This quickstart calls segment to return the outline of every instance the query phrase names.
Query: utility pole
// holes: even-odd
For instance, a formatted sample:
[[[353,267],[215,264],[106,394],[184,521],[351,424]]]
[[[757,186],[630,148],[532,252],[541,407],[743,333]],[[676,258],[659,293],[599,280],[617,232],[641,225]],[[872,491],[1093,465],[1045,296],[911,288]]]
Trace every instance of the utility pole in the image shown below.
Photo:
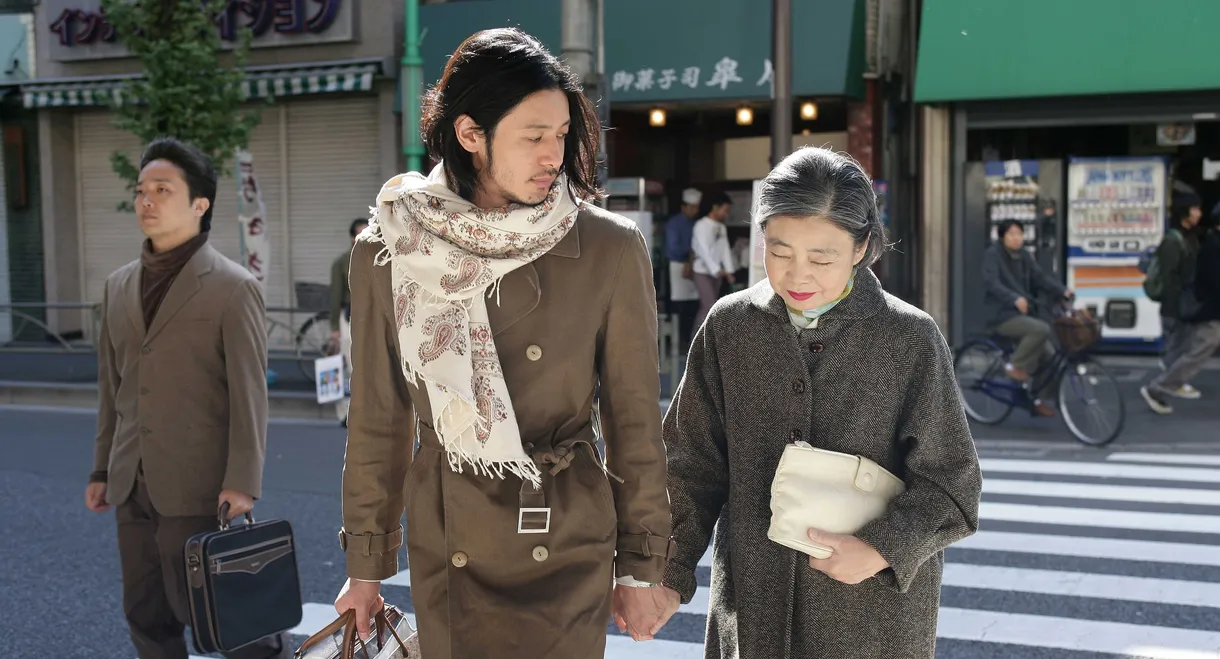
[[[774,73],[773,86],[773,100],[771,116],[772,140],[771,138],[772,168],[791,152],[792,136],[792,110],[793,102],[791,88],[792,42],[791,35],[791,0],[772,0],[772,33],[773,51],[772,56]]]
[[[406,157],[406,171],[423,171],[423,160],[426,150],[422,143],[419,126],[421,116],[422,70],[423,61],[419,49],[419,0],[405,0],[404,11],[405,28],[404,33],[404,54],[401,60],[401,106],[403,151]]]
[[[606,149],[605,128],[609,122],[609,101],[606,96],[607,88],[604,82],[604,15],[603,0],[562,0],[562,57],[581,81],[586,96],[597,105],[601,133],[599,141],[597,178],[598,184],[604,186],[608,173],[608,157]]]

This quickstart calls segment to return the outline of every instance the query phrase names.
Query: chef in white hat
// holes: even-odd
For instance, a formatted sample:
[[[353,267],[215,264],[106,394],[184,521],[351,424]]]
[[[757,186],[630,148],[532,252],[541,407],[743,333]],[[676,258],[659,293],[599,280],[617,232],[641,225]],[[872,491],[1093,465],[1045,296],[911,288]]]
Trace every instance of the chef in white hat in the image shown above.
[[[694,318],[698,310],[699,294],[693,278],[693,262],[692,239],[694,225],[702,198],[702,193],[693,187],[682,191],[682,204],[679,213],[669,218],[666,224],[666,254],[669,264],[670,303],[674,311],[678,315],[680,340],[683,350],[689,345]]]

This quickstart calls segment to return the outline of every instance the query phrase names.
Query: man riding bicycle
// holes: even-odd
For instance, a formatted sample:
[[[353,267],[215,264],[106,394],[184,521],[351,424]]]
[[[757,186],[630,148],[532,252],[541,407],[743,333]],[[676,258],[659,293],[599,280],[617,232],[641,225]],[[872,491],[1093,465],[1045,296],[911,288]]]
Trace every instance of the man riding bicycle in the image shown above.
[[[1022,222],[1007,219],[997,226],[997,241],[984,254],[982,273],[985,286],[984,303],[988,329],[995,334],[1018,341],[1017,346],[1005,368],[1006,376],[1018,382],[1029,382],[1043,358],[1053,356],[1051,324],[1035,316],[1037,298],[1043,295],[1057,299],[1072,300],[1073,292],[1045,273],[1039,266],[1030,252],[1024,249],[1025,233]],[[1056,412],[1039,397],[1035,402],[1035,410],[1041,416],[1052,416]]]

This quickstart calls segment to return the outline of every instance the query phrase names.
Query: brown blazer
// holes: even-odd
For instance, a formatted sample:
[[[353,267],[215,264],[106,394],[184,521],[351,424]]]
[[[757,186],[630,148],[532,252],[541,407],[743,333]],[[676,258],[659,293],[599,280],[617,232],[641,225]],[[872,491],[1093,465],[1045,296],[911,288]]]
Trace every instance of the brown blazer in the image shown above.
[[[411,588],[424,656],[433,659],[476,657],[599,657],[603,654],[614,574],[655,582],[662,579],[671,536],[665,457],[660,424],[656,301],[648,252],[642,234],[631,221],[597,208],[587,208],[564,239],[546,255],[504,277],[497,297],[488,298],[490,323],[523,440],[535,460],[543,463],[544,506],[552,508],[549,534],[518,534],[521,480],[511,476],[500,479],[453,471],[432,427],[432,414],[426,392],[404,378],[394,323],[390,265],[374,266],[374,257],[384,246],[361,239],[354,247],[350,270],[352,309],[352,397],[343,487],[343,533],[349,577],[382,581],[398,572],[397,555],[404,536],[400,520],[406,510]],[[592,446],[594,395],[598,395],[608,469],[624,481],[608,479]]]
[[[140,281],[142,267],[138,259],[113,273],[106,281],[98,346],[99,362],[99,412],[93,471],[108,471],[107,501],[115,506],[127,500],[141,464],[151,501],[158,512],[166,516],[215,516],[220,490],[229,489],[260,497],[268,411],[265,307],[261,286],[254,276],[206,244],[189,260],[173,283],[146,333],[142,312]]]

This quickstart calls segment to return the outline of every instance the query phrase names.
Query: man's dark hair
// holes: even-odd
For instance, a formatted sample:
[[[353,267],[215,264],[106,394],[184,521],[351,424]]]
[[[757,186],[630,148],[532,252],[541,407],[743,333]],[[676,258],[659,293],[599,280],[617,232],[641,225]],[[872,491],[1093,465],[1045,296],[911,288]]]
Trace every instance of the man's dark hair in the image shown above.
[[[996,240],[1002,240],[1007,233],[1014,227],[1020,227],[1024,233],[1024,228],[1023,223],[1017,220],[1007,219],[997,223],[996,228]]]
[[[708,205],[709,210],[717,206],[725,204],[731,205],[733,202],[731,197],[726,193],[722,191],[718,191],[708,196],[705,200]]]
[[[350,223],[349,232],[350,237],[355,238],[359,233],[360,227],[369,224],[369,220],[365,218],[357,218]]]
[[[421,135],[431,154],[443,160],[446,176],[459,194],[469,199],[478,185],[479,172],[475,168],[472,156],[458,142],[454,126],[459,116],[468,115],[482,131],[487,142],[489,159],[495,130],[501,119],[532,93],[553,89],[563,91],[568,99],[571,123],[568,131],[561,170],[567,176],[571,189],[578,197],[591,198],[600,194],[596,184],[596,164],[600,127],[595,106],[582,92],[579,78],[536,39],[515,27],[480,31],[466,39],[448,61],[440,81],[426,93],[422,106]]]
[[[150,163],[157,160],[164,160],[176,166],[179,170],[188,187],[190,201],[203,197],[209,202],[208,210],[201,217],[200,232],[209,232],[217,193],[218,175],[209,157],[192,145],[173,138],[166,137],[156,139],[147,145],[140,159],[140,171]]]

